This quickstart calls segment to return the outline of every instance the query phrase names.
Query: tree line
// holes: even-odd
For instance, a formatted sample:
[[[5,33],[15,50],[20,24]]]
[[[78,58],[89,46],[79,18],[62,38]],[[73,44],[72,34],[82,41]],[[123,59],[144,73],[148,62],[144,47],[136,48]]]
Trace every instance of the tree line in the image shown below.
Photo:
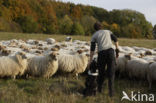
[[[13,32],[35,33],[57,34],[79,35],[90,35],[94,33],[95,32],[93,28],[94,23],[98,21],[101,22],[104,29],[108,29],[113,31],[115,35],[119,37],[140,38],[151,38],[152,36],[152,32],[153,28],[151,23],[147,21],[144,15],[145,14],[140,13],[140,12],[128,9],[107,11],[106,9],[105,9],[92,6],[82,5],[80,4],[76,5],[72,3],[68,2],[69,3],[64,3],[60,1],[50,0],[0,0],[0,31]]]

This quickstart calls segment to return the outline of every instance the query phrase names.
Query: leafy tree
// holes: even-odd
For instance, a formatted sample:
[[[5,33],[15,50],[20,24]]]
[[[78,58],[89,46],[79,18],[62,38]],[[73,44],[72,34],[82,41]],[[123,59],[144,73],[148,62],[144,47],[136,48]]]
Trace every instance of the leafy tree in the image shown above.
[[[69,18],[68,14],[67,16],[66,14],[62,20],[60,20],[60,32],[63,34],[70,34],[72,29],[73,21]]]
[[[112,30],[117,36],[122,37],[126,37],[137,38],[142,37],[151,38],[152,36],[152,28],[153,30],[152,24],[148,22],[143,14],[137,11],[128,9],[108,11],[102,8],[100,8],[92,6],[87,6],[80,4],[76,5],[73,3],[69,3],[71,2],[65,3],[57,0],[24,0],[26,1],[20,0],[0,0],[0,16],[1,20],[0,25],[0,30],[5,31],[21,31],[21,29],[25,32],[35,32],[52,34],[56,33],[71,34],[69,33],[78,34],[79,34],[80,30],[82,35],[83,34],[89,35],[94,32],[93,25],[96,22],[94,21],[98,21],[102,22],[103,28]],[[71,27],[72,25],[75,27]],[[74,26],[73,24],[75,21]]]
[[[81,24],[77,22],[74,22],[72,29],[72,30],[71,34],[74,35],[84,35],[85,33],[83,28]]]
[[[93,12],[93,16],[101,22],[104,21],[108,21],[109,16],[109,12],[106,10],[102,8],[92,7]]]
[[[42,5],[44,9],[43,8],[43,12],[40,17],[39,20],[38,20],[41,26],[41,29],[43,33],[54,34],[52,33],[57,33],[58,31],[57,19],[56,14],[52,6],[47,2],[47,3],[43,1],[42,3],[41,1],[41,5]]]
[[[154,25],[153,30],[153,35],[156,40],[156,25]]]
[[[79,20],[81,18],[82,14],[82,12],[80,6],[75,6],[71,8],[71,15],[73,18],[74,19]]]
[[[120,26],[118,24],[114,23],[111,25],[110,26],[110,30],[112,30],[115,35],[119,37],[120,35]]]
[[[106,29],[110,29],[110,25],[105,21],[104,21],[100,24],[102,24],[102,28]]]
[[[0,17],[0,31],[14,32],[22,32],[22,31],[19,24],[15,23],[16,22],[11,22],[5,19]]]
[[[136,25],[135,25],[131,23],[131,24],[128,25],[122,28],[122,32],[121,36],[124,37],[137,38],[142,38],[143,37],[141,33],[141,31],[139,27],[137,28],[136,29]]]
[[[17,20],[17,21],[20,25],[23,31],[24,32],[31,33],[36,32],[36,31],[38,27],[38,26],[37,22],[30,16],[21,16],[23,17],[19,17]]]
[[[82,16],[81,23],[84,29],[86,35],[91,35],[94,31],[93,25],[95,24],[96,20],[94,17],[90,16],[84,16],[83,18]]]

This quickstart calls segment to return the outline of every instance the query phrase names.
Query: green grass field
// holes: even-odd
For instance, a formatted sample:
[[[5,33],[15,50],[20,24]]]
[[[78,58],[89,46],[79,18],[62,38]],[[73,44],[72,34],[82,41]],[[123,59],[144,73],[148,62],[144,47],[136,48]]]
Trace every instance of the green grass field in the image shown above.
[[[156,87],[149,91],[148,88],[148,81],[130,80],[126,78],[116,78],[115,81],[115,95],[113,99],[108,98],[108,92],[107,79],[104,85],[103,93],[99,94],[99,93],[94,97],[95,96],[85,98],[80,94],[84,88],[85,76],[80,75],[78,80],[74,77],[70,75],[66,76],[58,75],[56,75],[49,79],[37,78],[24,79],[20,78],[15,80],[9,79],[0,79],[0,103],[140,103],[138,102],[130,102],[125,100],[121,102],[122,92],[123,91],[127,91],[125,92],[130,93],[132,91],[138,92],[139,91],[142,93],[152,93],[156,95]],[[35,39],[44,40],[47,38],[51,37],[57,40],[57,41],[61,41],[65,39],[66,35],[54,35],[34,34],[10,33],[7,33],[1,32],[0,35],[0,40],[21,39],[25,40],[30,39]],[[140,40],[134,39],[128,39],[120,38],[118,42],[122,45],[129,46],[138,46],[150,48],[156,48],[156,43],[154,40],[138,39]],[[91,37],[77,36],[72,36],[74,40],[75,39],[81,40],[85,40],[89,41]],[[145,102],[140,102],[143,103],[147,103]]]

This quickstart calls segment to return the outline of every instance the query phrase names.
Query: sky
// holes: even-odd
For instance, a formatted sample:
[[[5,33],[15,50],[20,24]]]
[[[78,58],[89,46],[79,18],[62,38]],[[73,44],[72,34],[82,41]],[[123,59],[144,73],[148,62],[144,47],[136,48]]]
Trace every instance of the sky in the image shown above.
[[[81,4],[90,5],[98,7],[101,7],[109,11],[115,9],[130,9],[138,11],[144,14],[147,20],[153,24],[151,25],[155,25],[156,23],[156,0],[58,0],[60,1],[67,2],[71,2],[77,4]]]

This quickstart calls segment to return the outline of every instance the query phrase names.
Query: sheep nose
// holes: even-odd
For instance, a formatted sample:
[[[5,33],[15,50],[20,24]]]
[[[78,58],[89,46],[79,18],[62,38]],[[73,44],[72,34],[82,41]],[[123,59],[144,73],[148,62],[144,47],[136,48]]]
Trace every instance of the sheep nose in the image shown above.
[[[56,61],[57,59],[55,56],[54,60]]]

